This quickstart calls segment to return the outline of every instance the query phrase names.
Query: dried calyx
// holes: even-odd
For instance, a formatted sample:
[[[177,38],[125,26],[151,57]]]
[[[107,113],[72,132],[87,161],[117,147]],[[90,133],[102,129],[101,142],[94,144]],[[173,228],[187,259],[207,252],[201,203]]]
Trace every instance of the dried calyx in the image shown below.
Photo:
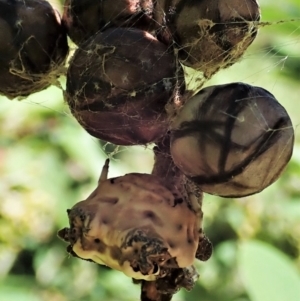
[[[160,278],[155,281],[149,281],[141,280],[141,301],[171,301],[174,294],[178,292],[181,288],[185,288],[189,292],[194,286],[199,277],[199,276],[196,270],[193,266],[186,268],[178,269],[174,269],[170,270],[168,274],[164,278]],[[137,283],[136,281],[133,282]]]
[[[202,205],[202,200],[203,194],[195,184],[187,179],[181,171],[173,163],[170,153],[170,138],[168,134],[164,138],[158,141],[154,149],[155,159],[155,163],[152,172],[153,175],[161,179],[161,181],[166,182],[170,190],[175,192],[178,191],[185,195],[185,200],[190,208],[194,211],[201,225],[203,220]],[[184,288],[189,291],[193,288],[199,276],[193,265],[185,268],[173,268],[168,270],[165,277],[156,279],[155,281],[150,282],[143,280],[139,281],[141,284],[141,301],[168,301],[172,300],[172,296],[182,288]],[[199,260],[204,261],[208,260],[212,254],[212,245],[208,238],[205,235],[202,228],[199,232],[199,238],[197,250],[195,256]],[[133,283],[138,283],[135,279]]]
[[[165,109],[166,103],[173,102],[179,92],[180,84],[178,80],[178,68],[175,57],[170,49],[150,34],[139,29],[111,28],[94,36],[78,48],[71,60],[67,75],[67,84],[66,99],[75,118],[91,135],[103,140],[120,145],[145,144],[155,141],[167,132],[168,124],[168,117]]]
[[[0,0],[0,93],[11,99],[17,97],[24,97],[44,89],[51,85],[56,83],[57,77],[62,74],[64,70],[63,65],[66,59],[68,52],[67,37],[65,31],[61,25],[60,18],[58,14],[47,1],[41,0]]]
[[[173,122],[171,133],[171,155],[176,166],[205,192],[226,197],[240,197],[249,195],[259,192],[276,181],[283,171],[290,159],[292,154],[294,141],[294,130],[288,114],[272,94],[262,88],[240,83],[233,83],[228,85],[212,86],[204,89],[188,101]]]
[[[174,270],[178,270],[180,275],[193,264],[196,255],[199,251],[199,242],[204,238],[201,227],[201,216],[198,208],[194,210],[184,197],[174,187],[172,191],[164,184],[164,180],[149,174],[128,174],[118,178],[107,179],[108,165],[108,160],[103,169],[98,186],[92,194],[85,200],[76,204],[72,209],[68,210],[70,228],[65,228],[59,231],[58,236],[70,244],[68,248],[69,253],[81,258],[103,264],[120,271],[133,278],[151,281],[166,277]],[[182,280],[182,286],[187,284]]]

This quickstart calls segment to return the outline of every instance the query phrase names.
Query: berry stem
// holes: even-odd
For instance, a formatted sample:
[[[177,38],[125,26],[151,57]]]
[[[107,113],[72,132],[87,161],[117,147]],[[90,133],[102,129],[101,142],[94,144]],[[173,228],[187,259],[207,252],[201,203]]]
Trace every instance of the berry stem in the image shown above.
[[[154,150],[155,162],[152,170],[152,174],[162,179],[172,191],[174,187],[182,193],[184,188],[183,185],[183,179],[184,175],[177,167],[173,162],[172,158],[170,154],[170,138],[169,134],[156,143]]]

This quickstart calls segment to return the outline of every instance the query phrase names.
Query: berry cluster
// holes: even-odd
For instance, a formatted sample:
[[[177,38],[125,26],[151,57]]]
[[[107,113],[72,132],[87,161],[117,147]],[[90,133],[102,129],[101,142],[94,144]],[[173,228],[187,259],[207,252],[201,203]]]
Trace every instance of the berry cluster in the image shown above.
[[[69,210],[70,227],[60,231],[59,236],[69,243],[68,252],[75,256],[100,263],[122,271],[142,283],[142,300],[154,301],[171,300],[173,294],[182,287],[191,289],[197,277],[191,258],[208,260],[212,248],[202,229],[202,192],[227,197],[241,197],[257,193],[276,181],[291,158],[294,140],[293,126],[287,113],[271,93],[262,88],[240,83],[212,86],[200,90],[191,90],[186,82],[186,67],[191,68],[198,76],[199,88],[218,71],[236,63],[256,37],[260,13],[256,0],[172,0],[65,0],[62,18],[46,0],[0,0],[0,93],[11,99],[25,97],[57,83],[59,76],[65,75],[68,80],[64,96],[72,114],[83,128],[94,137],[118,145],[146,145],[153,142],[156,161],[152,175],[130,174],[114,179],[107,179],[108,161],[104,167],[97,189],[83,202]],[[65,67],[69,51],[67,36],[77,45],[76,50]],[[170,219],[166,222],[163,218],[162,213]]]

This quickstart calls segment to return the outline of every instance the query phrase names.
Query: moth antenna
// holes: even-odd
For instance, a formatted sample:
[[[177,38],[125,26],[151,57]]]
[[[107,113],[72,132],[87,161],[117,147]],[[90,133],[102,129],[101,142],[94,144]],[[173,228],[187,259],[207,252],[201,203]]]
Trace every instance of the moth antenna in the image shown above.
[[[98,183],[100,183],[106,180],[107,180],[108,175],[109,163],[109,159],[107,159],[106,158],[105,163],[102,169]]]

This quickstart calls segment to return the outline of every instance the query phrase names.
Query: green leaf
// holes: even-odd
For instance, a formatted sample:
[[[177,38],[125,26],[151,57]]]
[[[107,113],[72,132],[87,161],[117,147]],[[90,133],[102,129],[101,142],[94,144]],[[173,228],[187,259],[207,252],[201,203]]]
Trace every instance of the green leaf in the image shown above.
[[[285,300],[292,301],[300,301],[300,275],[290,259],[284,254],[268,244],[257,241],[249,241],[241,244],[238,254],[241,274],[244,284],[252,301],[281,301]]]

